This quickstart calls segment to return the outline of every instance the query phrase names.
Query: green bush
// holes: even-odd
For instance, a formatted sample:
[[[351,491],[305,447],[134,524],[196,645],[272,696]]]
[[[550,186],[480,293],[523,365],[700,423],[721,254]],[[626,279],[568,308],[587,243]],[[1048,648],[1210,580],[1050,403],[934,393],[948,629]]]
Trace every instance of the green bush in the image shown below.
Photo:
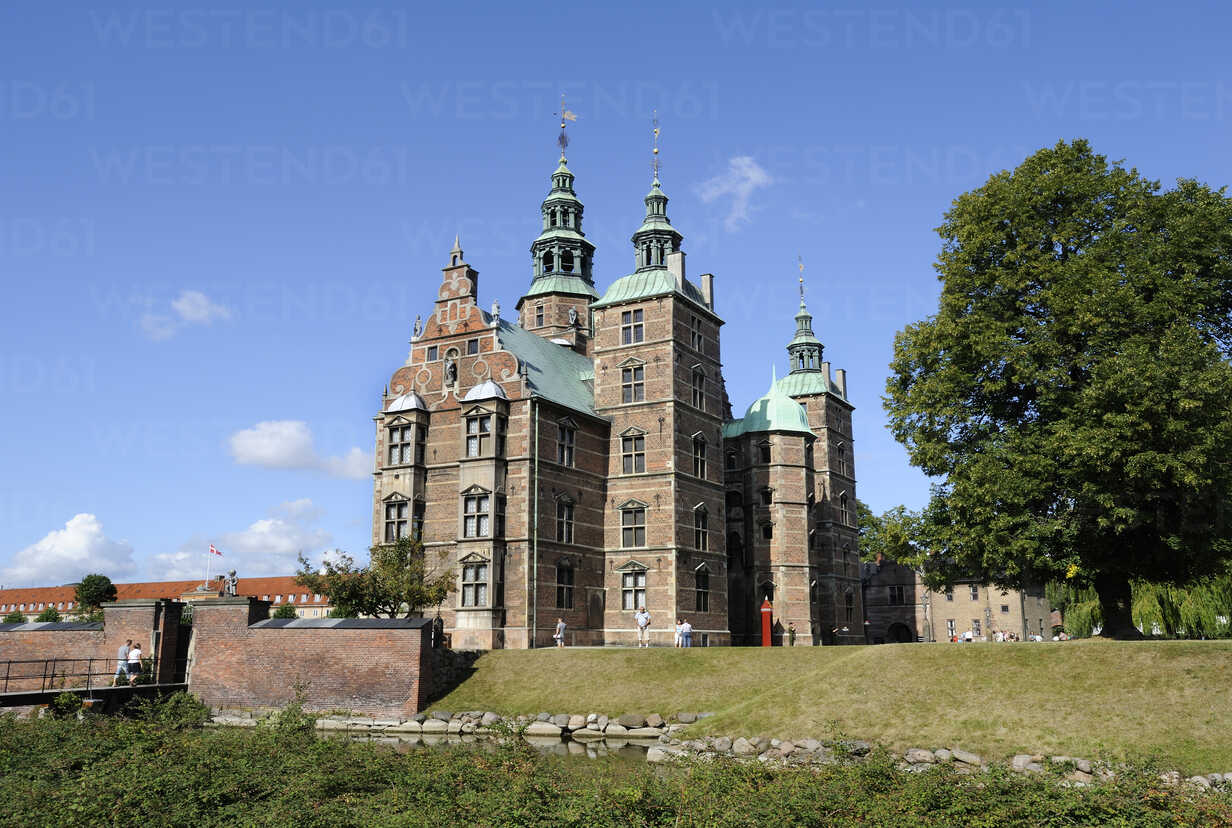
[[[61,719],[74,718],[83,706],[82,700],[77,694],[70,692],[63,692],[56,696],[48,706],[53,717]]]
[[[27,618],[21,611],[14,610],[3,617],[3,623],[16,623],[18,624],[27,622]]]
[[[55,607],[49,605],[36,617],[35,622],[58,622],[62,620],[62,616]]]
[[[294,619],[298,617],[296,609],[293,604],[285,603],[278,606],[271,616],[271,618],[278,619]]]
[[[133,700],[129,713],[133,718],[153,723],[170,730],[180,730],[201,728],[210,718],[211,710],[196,697],[184,691],[179,691],[161,698]]]

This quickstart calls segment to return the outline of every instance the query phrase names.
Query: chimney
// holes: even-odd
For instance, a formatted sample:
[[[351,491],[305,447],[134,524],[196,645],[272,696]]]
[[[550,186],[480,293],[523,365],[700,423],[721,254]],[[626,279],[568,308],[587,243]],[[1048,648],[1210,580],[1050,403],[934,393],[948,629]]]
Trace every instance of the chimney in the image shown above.
[[[831,363],[828,361],[821,361],[821,370],[825,379],[825,387],[828,391],[832,385],[831,374]]]
[[[710,310],[714,311],[714,275],[710,273],[705,273],[701,275],[701,289],[706,305]]]
[[[684,288],[685,272],[685,255],[684,251],[677,250],[667,254],[666,259],[667,270],[674,276],[677,290],[683,292]]]
[[[840,396],[844,399],[847,399],[846,376],[846,369],[836,369],[836,384],[838,388]]]

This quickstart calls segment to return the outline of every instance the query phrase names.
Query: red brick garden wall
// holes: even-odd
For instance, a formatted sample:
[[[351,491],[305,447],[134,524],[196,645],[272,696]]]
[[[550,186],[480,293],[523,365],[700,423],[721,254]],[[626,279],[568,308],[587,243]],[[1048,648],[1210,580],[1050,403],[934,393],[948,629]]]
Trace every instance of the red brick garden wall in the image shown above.
[[[145,657],[158,657],[158,682],[168,682],[174,679],[177,657],[177,634],[182,605],[172,601],[132,600],[105,605],[103,626],[72,623],[5,625],[0,631],[0,670],[8,674],[7,691],[39,689],[43,686],[43,669],[63,677],[63,686],[85,686],[85,677],[72,675],[90,670],[103,674],[114,672],[116,651],[128,639],[141,643]],[[56,659],[57,664],[8,664],[4,662],[43,662]],[[106,682],[105,675],[95,675],[93,684]],[[37,674],[20,680],[15,676]],[[0,683],[5,678],[0,672]]]
[[[227,598],[195,602],[193,656],[189,690],[212,708],[276,708],[294,700],[297,690],[302,690],[306,710],[342,709],[383,717],[410,716],[425,707],[431,682],[430,629],[427,619],[267,620],[268,603],[248,598]]]

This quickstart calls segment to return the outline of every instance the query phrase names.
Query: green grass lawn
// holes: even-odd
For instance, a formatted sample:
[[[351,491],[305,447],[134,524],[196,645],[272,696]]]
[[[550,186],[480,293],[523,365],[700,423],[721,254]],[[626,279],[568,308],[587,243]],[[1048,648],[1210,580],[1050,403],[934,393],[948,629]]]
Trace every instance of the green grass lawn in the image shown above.
[[[490,710],[501,713],[661,713],[713,711],[716,715],[689,728],[690,734],[765,735],[791,738],[847,736],[878,741],[893,748],[958,746],[996,759],[1025,751],[1117,760],[1156,757],[1186,773],[1232,772],[1232,642],[1113,642],[1092,640],[1055,643],[898,645],[813,648],[578,649],[492,652],[479,657],[474,674],[432,707],[449,710]]]

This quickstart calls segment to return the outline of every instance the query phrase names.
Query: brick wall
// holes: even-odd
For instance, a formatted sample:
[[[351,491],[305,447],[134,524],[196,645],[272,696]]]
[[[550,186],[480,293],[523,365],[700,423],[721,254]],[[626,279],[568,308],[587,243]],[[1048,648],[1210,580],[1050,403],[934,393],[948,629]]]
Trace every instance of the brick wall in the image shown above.
[[[85,684],[84,678],[65,674],[92,671],[102,673],[114,671],[116,651],[128,639],[141,643],[144,656],[158,658],[157,682],[174,681],[177,657],[177,635],[182,603],[165,600],[129,600],[103,605],[104,621],[102,625],[71,622],[51,623],[0,624],[0,662],[58,660],[54,673],[64,676],[65,686]],[[35,664],[0,666],[10,674],[7,689],[11,691],[38,689],[43,686],[42,668]],[[16,679],[12,677],[32,672],[39,673],[36,678]],[[101,677],[96,675],[94,682],[98,683]]]
[[[384,717],[409,716],[426,706],[431,687],[430,631],[428,619],[303,619],[292,621],[267,620],[268,603],[248,598],[226,598],[197,602],[194,607],[194,651],[189,690],[212,708],[277,708],[295,699],[297,688],[304,692],[306,710],[344,709]]]

